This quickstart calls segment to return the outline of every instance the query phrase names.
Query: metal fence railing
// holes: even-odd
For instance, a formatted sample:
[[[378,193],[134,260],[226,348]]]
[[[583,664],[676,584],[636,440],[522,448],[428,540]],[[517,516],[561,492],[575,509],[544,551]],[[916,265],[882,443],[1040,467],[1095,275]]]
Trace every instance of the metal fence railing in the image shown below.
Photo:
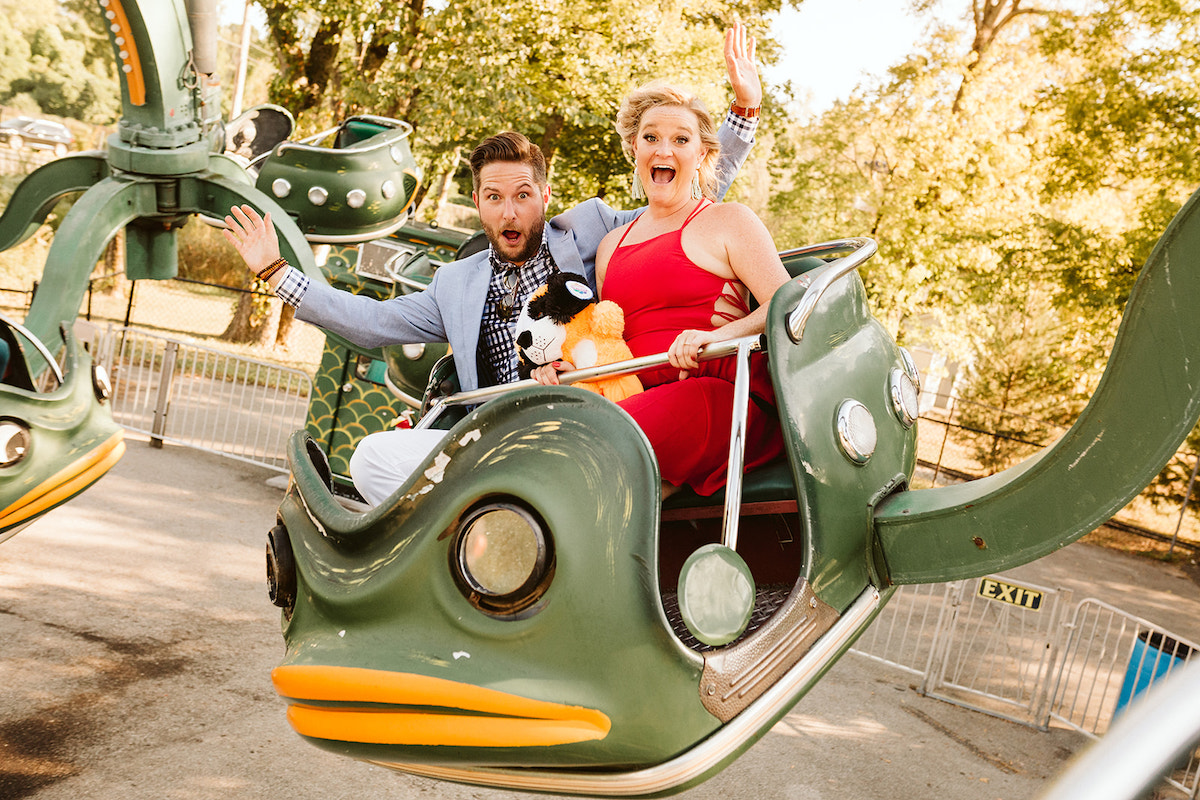
[[[920,692],[968,708],[1046,730],[1053,721],[1099,739],[1130,702],[1147,688],[1197,656],[1200,645],[1090,597],[1070,608],[1071,593],[990,576],[944,584],[900,587],[854,648],[857,653],[921,676]],[[1200,796],[1200,753],[1195,752],[1166,781],[1191,797]]]
[[[304,427],[313,379],[303,371],[234,355],[183,340],[129,328],[111,326],[101,332],[93,348],[97,359],[109,372],[113,386],[112,404],[114,419],[129,430],[148,434],[153,442],[170,441],[286,472],[286,441],[294,430]]]

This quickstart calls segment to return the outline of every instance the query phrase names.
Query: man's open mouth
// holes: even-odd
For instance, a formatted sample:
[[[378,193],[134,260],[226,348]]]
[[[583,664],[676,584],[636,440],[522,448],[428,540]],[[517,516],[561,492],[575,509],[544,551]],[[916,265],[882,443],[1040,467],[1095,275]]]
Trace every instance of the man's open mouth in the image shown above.
[[[665,184],[669,183],[674,179],[676,172],[673,168],[662,166],[656,166],[651,168],[651,178],[653,183],[660,184]]]
[[[501,237],[510,245],[516,245],[521,240],[522,236],[521,232],[512,230],[506,230],[501,233]]]

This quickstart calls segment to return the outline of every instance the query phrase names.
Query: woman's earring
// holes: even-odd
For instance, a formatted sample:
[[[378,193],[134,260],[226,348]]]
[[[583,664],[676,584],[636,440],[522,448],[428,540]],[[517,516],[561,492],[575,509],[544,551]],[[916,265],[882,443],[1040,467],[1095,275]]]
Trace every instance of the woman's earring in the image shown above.
[[[693,199],[702,199],[703,194],[699,179],[698,169],[693,175],[691,186],[691,194]]]
[[[635,170],[632,182],[631,195],[634,200],[646,199],[646,194],[638,172],[635,167]]]

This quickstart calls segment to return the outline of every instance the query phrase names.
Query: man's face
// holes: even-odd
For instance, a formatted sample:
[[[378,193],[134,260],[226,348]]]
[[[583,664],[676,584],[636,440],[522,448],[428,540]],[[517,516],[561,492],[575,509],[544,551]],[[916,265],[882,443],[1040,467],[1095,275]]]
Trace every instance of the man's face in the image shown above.
[[[541,244],[545,220],[545,214],[550,195],[550,186],[539,187],[534,180],[532,167],[524,163],[500,161],[487,164],[480,171],[480,186],[473,196],[485,233],[497,255],[504,261],[519,265],[533,257]]]

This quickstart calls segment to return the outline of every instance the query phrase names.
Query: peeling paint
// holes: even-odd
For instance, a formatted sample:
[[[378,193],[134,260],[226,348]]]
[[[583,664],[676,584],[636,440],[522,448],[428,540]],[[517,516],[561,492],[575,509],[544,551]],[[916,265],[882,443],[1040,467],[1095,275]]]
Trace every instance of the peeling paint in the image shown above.
[[[1076,458],[1068,467],[1068,471],[1074,468],[1090,451],[1094,447],[1102,440],[1105,431],[1101,430],[1087,447]]]
[[[444,450],[435,457],[432,465],[423,473],[425,478],[433,483],[439,483],[444,479],[446,466],[450,463],[451,459],[446,454]]]
[[[470,443],[477,441],[481,439],[481,433],[479,429],[473,429],[466,433],[459,439],[458,444],[461,446],[465,446]]]
[[[455,660],[459,660],[461,658],[470,658],[470,654],[465,651],[455,651],[452,655]]]

